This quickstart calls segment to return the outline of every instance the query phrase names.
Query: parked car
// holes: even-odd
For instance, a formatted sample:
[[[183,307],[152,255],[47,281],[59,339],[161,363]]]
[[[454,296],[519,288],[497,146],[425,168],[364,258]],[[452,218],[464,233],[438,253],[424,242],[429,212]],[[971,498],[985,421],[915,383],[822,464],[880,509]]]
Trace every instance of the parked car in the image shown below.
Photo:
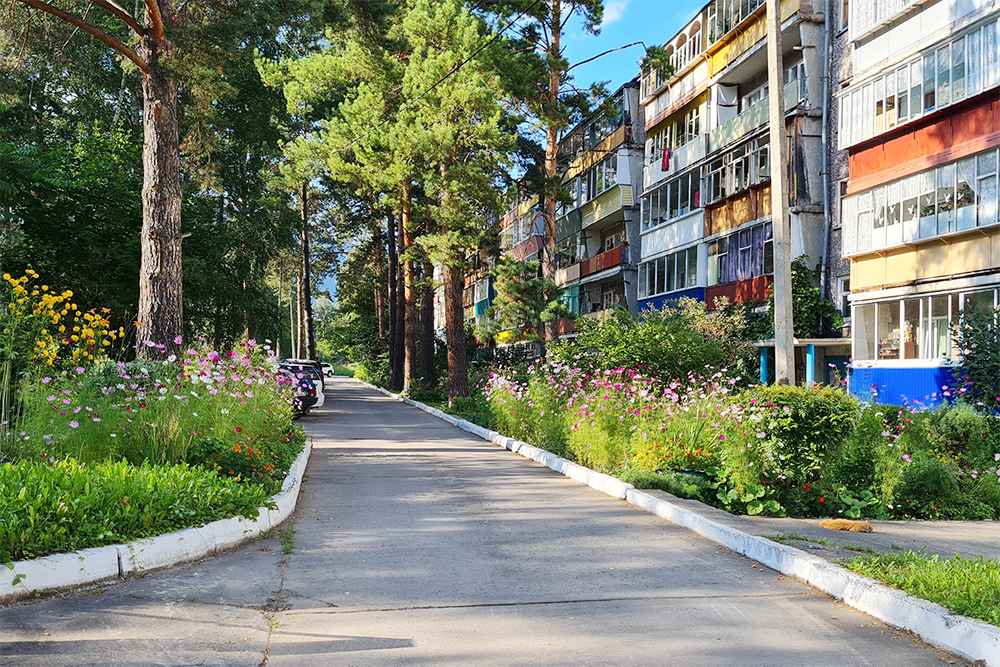
[[[293,374],[298,377],[305,377],[313,382],[317,397],[315,404],[309,407],[322,407],[325,402],[323,376],[319,368],[310,364],[297,363],[300,360],[280,360],[279,366],[282,370]]]
[[[324,372],[320,362],[314,360],[302,359],[284,359],[279,361],[279,365],[295,369],[301,372],[308,372],[314,380],[318,380],[317,384],[323,384],[325,389],[325,383],[323,382]]]
[[[335,377],[335,370],[334,366],[328,363],[322,361],[321,367],[323,374],[327,377]]]
[[[308,414],[311,408],[316,406],[319,396],[322,396],[322,392],[317,390],[316,386],[312,379],[306,375],[281,367],[280,371],[288,377],[292,382],[295,397],[293,406],[294,412],[294,417],[297,418]]]

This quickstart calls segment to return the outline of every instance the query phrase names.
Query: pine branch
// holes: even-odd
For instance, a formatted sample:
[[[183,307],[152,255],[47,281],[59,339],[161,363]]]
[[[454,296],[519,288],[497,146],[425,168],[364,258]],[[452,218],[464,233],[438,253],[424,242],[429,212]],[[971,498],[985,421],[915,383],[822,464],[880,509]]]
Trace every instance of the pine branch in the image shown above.
[[[77,27],[101,41],[133,62],[145,76],[149,74],[149,65],[125,44],[101,31],[89,23],[71,14],[39,0],[12,0],[27,6],[52,15],[69,24]]]
[[[164,44],[165,39],[163,19],[159,6],[159,0],[145,0],[145,4],[150,31],[156,44],[160,46]]]
[[[90,0],[96,5],[104,9],[108,12],[122,21],[139,36],[144,35],[144,29],[132,15],[119,5],[111,0]]]

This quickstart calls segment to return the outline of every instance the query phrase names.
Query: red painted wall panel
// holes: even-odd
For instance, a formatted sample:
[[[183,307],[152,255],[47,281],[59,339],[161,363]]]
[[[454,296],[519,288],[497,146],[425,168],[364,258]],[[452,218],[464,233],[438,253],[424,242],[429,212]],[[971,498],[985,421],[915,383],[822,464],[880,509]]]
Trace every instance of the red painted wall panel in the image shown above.
[[[707,288],[705,294],[705,301],[709,310],[713,309],[716,298],[726,296],[731,304],[738,305],[749,302],[754,303],[766,301],[774,276],[762,276]]]

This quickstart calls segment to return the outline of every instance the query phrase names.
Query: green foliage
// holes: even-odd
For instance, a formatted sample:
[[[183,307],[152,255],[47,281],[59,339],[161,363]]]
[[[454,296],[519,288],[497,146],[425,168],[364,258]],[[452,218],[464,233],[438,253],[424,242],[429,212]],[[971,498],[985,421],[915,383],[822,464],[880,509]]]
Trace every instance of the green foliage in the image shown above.
[[[305,441],[305,431],[300,427],[296,427],[280,440],[275,442],[260,440],[253,444],[234,443],[216,438],[207,438],[194,445],[188,455],[188,465],[201,466],[213,471],[220,476],[234,479],[238,482],[253,483],[263,487],[271,493],[278,492],[295,458],[303,448]]]
[[[1000,330],[997,326],[997,319],[1000,315],[1000,307],[996,310],[971,308],[964,312],[961,320],[956,327],[962,356],[961,363],[956,373],[956,379],[961,386],[963,399],[977,408],[987,412],[996,412],[1000,406],[1000,336]]]
[[[710,502],[715,493],[713,485],[705,476],[679,473],[671,471],[661,472],[655,472],[630,468],[625,468],[617,475],[623,482],[631,484],[640,489],[658,489],[682,498]]]
[[[873,578],[918,597],[940,604],[954,613],[977,619],[993,625],[1000,625],[1000,561],[984,559],[981,555],[975,559],[966,559],[956,556],[941,561],[936,555],[929,556],[911,551],[903,553],[876,554],[857,558],[847,565],[848,569]]]
[[[745,413],[738,436],[731,438],[732,446],[741,446],[740,441],[752,443],[756,441],[767,450],[766,455],[771,461],[766,474],[773,475],[769,482],[779,488],[816,482],[827,463],[839,459],[844,441],[853,429],[858,412],[858,402],[845,392],[831,387],[814,386],[810,387],[772,385],[753,387],[740,396],[739,402]]]
[[[0,562],[13,561],[107,545],[153,536],[237,515],[256,518],[259,507],[267,504],[268,493],[260,486],[239,484],[234,480],[223,479],[211,472],[180,464],[172,466],[132,465],[124,461],[89,465],[67,459],[54,463],[39,460],[0,464],[0,506],[4,506],[4,520],[0,522]]]
[[[731,364],[735,367],[747,367],[740,361],[752,356],[753,350],[739,334],[743,323],[740,311],[720,311],[709,317],[703,304],[693,299],[680,299],[676,304],[664,306],[662,310],[646,310],[635,319],[622,309],[612,309],[604,319],[583,318],[578,321],[578,335],[573,339],[552,346],[555,357],[568,361],[577,358],[590,358],[602,369],[628,368],[641,370],[644,374],[664,378],[685,378],[690,373],[700,373],[706,368]]]
[[[791,270],[792,278],[793,318],[794,335],[799,338],[812,338],[829,336],[843,327],[843,319],[835,305],[827,299],[821,297],[818,285],[821,275],[820,265],[810,269],[806,263],[804,254],[792,261]],[[766,325],[765,338],[773,338],[774,306],[773,292],[768,298],[768,316]]]
[[[554,283],[539,278],[539,265],[537,261],[519,261],[503,257],[493,269],[495,297],[485,319],[486,325],[481,333],[484,337],[495,338],[499,332],[507,332],[506,341],[540,341],[539,331],[542,323],[570,315],[568,309],[559,299],[561,291]]]

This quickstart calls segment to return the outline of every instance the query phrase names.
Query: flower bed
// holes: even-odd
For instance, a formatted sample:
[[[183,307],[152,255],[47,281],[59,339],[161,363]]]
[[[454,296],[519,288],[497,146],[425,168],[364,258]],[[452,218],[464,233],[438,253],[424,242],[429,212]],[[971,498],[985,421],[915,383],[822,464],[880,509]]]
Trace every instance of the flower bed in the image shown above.
[[[250,340],[232,350],[217,352],[204,343],[190,347],[178,357],[159,348],[162,360],[115,362],[106,356],[122,333],[113,331],[103,315],[78,310],[70,292],[54,293],[45,285],[35,285],[36,275],[30,272],[19,278],[6,277],[0,289],[3,358],[0,367],[0,505],[6,510],[0,521],[0,561],[37,556],[140,538],[236,515],[254,517],[269,496],[279,490],[291,464],[304,445],[304,431],[292,428],[293,396],[289,379],[279,372],[272,351]]]
[[[817,387],[738,387],[737,379],[713,368],[684,380],[662,381],[628,369],[597,371],[555,364],[530,367],[519,377],[493,373],[483,386],[495,429],[644,487],[655,487],[708,502],[733,513],[884,518],[999,518],[1000,510],[1000,422],[996,417],[978,414],[967,406],[946,407],[932,413],[860,403],[839,389]]]

